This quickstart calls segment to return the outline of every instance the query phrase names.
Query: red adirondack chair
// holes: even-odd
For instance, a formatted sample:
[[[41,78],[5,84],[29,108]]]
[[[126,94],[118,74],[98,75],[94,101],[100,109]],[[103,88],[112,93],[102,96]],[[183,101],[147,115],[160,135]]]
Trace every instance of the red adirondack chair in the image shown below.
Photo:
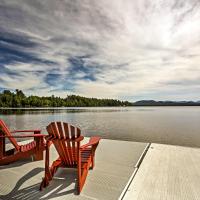
[[[71,125],[67,123],[59,122],[51,122],[47,127],[47,132],[49,133],[49,137],[47,140],[46,150],[45,169],[45,176],[40,186],[40,189],[47,186],[52,179],[55,173],[59,167],[73,168],[77,168],[78,194],[80,193],[84,185],[90,166],[93,170],[94,166],[95,151],[98,145],[100,138],[96,136],[90,138],[89,143],[84,145],[80,146],[80,142],[85,138],[81,134],[81,130],[78,128]],[[59,155],[58,159],[54,161],[50,168],[49,163],[49,146],[53,143]]]
[[[3,165],[8,164],[17,160],[27,158],[33,155],[34,159],[37,160],[42,160],[43,158],[43,151],[45,150],[45,146],[44,139],[45,135],[41,134],[40,135],[41,131],[39,130],[19,130],[13,131],[11,132],[3,120],[0,119],[0,165]],[[19,145],[16,140],[15,138],[28,138],[31,137],[35,139],[33,141],[23,145]],[[8,138],[14,147],[14,148],[7,150],[6,151],[5,139]],[[14,133],[18,133],[20,132],[33,132],[34,134],[13,135]]]

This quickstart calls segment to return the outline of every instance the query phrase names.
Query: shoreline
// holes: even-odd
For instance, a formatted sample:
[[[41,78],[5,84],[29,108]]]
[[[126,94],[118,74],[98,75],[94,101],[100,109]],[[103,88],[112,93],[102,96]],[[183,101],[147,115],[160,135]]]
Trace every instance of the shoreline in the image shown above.
[[[141,107],[200,107],[200,103],[199,105],[141,105],[125,106],[94,106],[96,107],[92,106],[85,106],[69,107],[0,107],[1,110],[30,110],[28,109],[33,110],[41,110],[39,109],[43,110],[48,109],[46,110],[54,109],[58,109],[62,110],[69,109],[88,109],[88,108],[92,109],[96,108],[94,109],[111,108],[124,108]]]

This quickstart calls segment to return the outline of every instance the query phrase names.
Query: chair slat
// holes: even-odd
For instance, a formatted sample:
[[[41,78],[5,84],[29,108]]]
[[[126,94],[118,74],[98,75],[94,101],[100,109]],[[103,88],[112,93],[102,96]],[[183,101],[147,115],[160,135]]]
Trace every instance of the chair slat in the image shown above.
[[[59,134],[55,123],[51,123],[47,128],[47,131],[50,131],[50,135],[51,133],[54,138],[52,139],[54,140],[52,140],[56,149],[59,154],[59,155],[65,164],[67,164],[67,162],[65,158],[64,151],[62,148],[62,146],[60,144],[59,139],[58,141]]]
[[[50,134],[48,135],[54,138],[56,138],[56,134],[55,136],[53,129],[52,130],[52,126],[54,126],[54,123],[53,122],[51,123],[46,127],[48,133]]]
[[[75,139],[75,127],[71,125],[70,124],[71,138],[74,139]],[[76,142],[72,141],[71,142],[72,146],[71,144],[72,148],[72,151],[75,156],[75,146],[76,148],[75,143]],[[73,162],[75,165],[76,159],[76,157],[73,157]]]
[[[65,140],[61,140],[61,144],[64,151],[64,153],[66,160],[69,165],[71,164],[69,157],[69,154],[68,149],[67,149]],[[66,139],[65,136],[65,134],[63,132],[62,123],[61,122],[57,122],[58,132],[59,130],[60,136],[61,138]]]
[[[76,127],[77,131],[77,139],[81,134],[81,130],[80,129]]]
[[[72,152],[71,145],[70,141],[67,141],[67,146],[69,154],[70,165],[73,165],[73,161]],[[71,138],[69,134],[70,130],[69,132],[69,124],[67,123],[63,123],[64,131],[65,131],[65,135],[66,139],[70,139]]]

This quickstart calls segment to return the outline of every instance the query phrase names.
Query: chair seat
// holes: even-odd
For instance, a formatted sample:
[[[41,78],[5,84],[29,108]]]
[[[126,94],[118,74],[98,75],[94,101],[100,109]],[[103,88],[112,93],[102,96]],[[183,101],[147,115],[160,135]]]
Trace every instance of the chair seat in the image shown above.
[[[82,151],[81,152],[81,162],[84,163],[88,162],[92,155],[91,147],[90,149],[86,149]]]
[[[90,159],[92,155],[92,153],[91,148],[88,148],[81,151],[81,163],[87,163]],[[72,152],[72,155],[75,160],[77,159],[75,159],[77,156],[77,149],[74,149],[76,150]],[[68,150],[69,152],[69,148],[67,148]]]
[[[20,146],[20,148],[21,152],[25,152],[30,150],[36,147],[36,143],[37,142],[33,141],[27,144],[23,145]]]

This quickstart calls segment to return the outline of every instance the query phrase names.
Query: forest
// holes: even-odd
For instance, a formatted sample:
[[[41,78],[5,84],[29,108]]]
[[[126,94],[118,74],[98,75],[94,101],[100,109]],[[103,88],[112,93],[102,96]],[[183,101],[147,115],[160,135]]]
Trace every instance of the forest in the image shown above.
[[[66,98],[57,97],[53,95],[49,97],[42,97],[36,96],[30,95],[32,96],[27,96],[22,92],[24,91],[20,90],[16,89],[15,92],[13,92],[9,90],[5,90],[0,93],[0,107],[24,108],[39,107],[91,107],[112,106],[130,106],[133,104],[127,101],[123,101],[112,99],[108,99],[88,98],[76,95],[70,95],[66,96]]]

